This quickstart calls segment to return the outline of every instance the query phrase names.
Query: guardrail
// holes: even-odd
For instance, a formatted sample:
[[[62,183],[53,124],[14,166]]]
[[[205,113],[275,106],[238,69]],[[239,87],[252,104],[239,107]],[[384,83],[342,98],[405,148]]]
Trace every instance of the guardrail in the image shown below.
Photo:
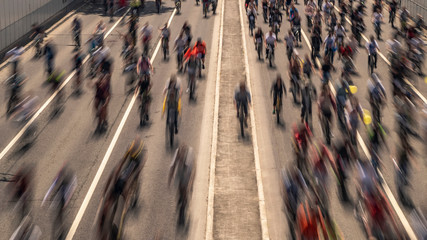
[[[427,0],[401,0],[401,7],[406,6],[412,17],[416,17],[418,13],[419,14],[424,18],[425,22],[426,21],[427,15]]]

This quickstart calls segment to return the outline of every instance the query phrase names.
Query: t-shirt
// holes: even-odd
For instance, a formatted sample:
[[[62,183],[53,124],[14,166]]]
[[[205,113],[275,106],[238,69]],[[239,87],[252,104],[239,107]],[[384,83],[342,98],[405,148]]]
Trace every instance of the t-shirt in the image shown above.
[[[295,38],[293,35],[289,35],[285,37],[286,44],[287,48],[292,48],[294,44]]]
[[[376,41],[375,40],[372,42],[368,42],[366,43],[366,47],[368,50],[370,54],[378,52],[377,51],[377,50],[379,47]]]
[[[274,45],[274,44],[276,40],[276,36],[273,32],[270,36],[270,33],[267,33],[265,37],[266,43],[270,45]]]
[[[184,51],[186,42],[184,38],[180,38],[179,35],[175,40],[176,49],[178,53],[182,53]]]
[[[374,18],[374,22],[376,23],[380,23],[380,22],[382,18],[382,14],[377,12],[376,12],[373,14]]]

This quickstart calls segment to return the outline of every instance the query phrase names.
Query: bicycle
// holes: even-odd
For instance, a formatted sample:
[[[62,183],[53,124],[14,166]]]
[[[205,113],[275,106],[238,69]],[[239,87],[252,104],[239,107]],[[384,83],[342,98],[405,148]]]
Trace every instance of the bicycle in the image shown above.
[[[262,43],[261,39],[258,43],[257,41],[257,49],[258,59],[261,60],[262,52]]]
[[[195,76],[196,75],[193,74],[189,75],[189,99],[191,100],[195,99],[195,98],[194,94],[195,96],[196,84]]]
[[[202,76],[202,65],[203,67],[202,57],[200,53],[197,56],[197,61],[198,77],[201,78]]]
[[[245,122],[244,124],[245,119],[244,106],[243,104],[239,104],[239,120],[240,126],[241,136],[242,138],[246,137],[244,135],[244,126]]]
[[[369,54],[368,59],[368,69],[371,75],[374,71],[375,67],[375,61],[374,56],[373,54]]]
[[[294,103],[298,103],[297,97],[301,95],[300,79],[295,75],[293,73],[291,77],[290,81],[291,79],[290,85],[291,83],[291,90],[293,97]]]
[[[140,125],[141,127],[145,125],[147,123],[148,119],[148,106],[150,102],[150,99],[149,92],[145,91],[145,92],[141,94],[141,100],[139,110],[140,108]]]
[[[176,114],[176,109],[172,108],[168,108],[168,115],[166,125],[168,131],[167,132],[169,136],[169,141],[170,147],[173,147],[175,131],[175,122]]]
[[[269,44],[268,43],[267,50],[267,56],[266,56],[269,62],[269,66],[272,67],[273,57],[274,59],[274,54],[272,46]]]
[[[325,114],[320,113],[319,116],[319,122],[320,120],[323,135],[328,146],[329,145],[331,144],[331,138],[330,123],[329,119],[325,116],[323,115]]]
[[[168,56],[168,41],[164,38],[162,38],[162,45],[163,55],[163,59],[166,60]]]
[[[275,111],[277,124],[280,124],[280,114],[282,106],[282,101],[281,96],[277,96],[276,104],[275,107]]]

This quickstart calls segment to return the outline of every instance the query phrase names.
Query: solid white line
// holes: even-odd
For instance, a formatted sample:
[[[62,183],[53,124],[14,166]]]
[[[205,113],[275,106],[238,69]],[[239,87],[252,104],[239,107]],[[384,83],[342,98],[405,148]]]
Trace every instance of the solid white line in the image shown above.
[[[13,146],[22,136],[29,127],[35,120],[47,107],[58,94],[68,83],[73,77],[75,74],[75,70],[71,72],[71,73],[55,92],[54,92],[42,106],[31,118],[23,127],[18,133],[3,150],[0,154],[0,160],[4,157]],[[105,40],[122,19],[127,14],[129,10],[113,25],[113,26],[107,33],[104,37]],[[89,57],[89,55],[87,55],[83,61],[83,65],[84,64],[88,61]]]
[[[254,106],[255,104],[254,97],[252,94],[252,106],[250,109],[250,113],[252,133],[252,139],[254,151],[254,157],[256,174],[257,186],[258,190],[259,206],[260,216],[262,235],[262,239],[265,240],[269,239],[269,233],[266,214],[265,201],[262,178],[262,173],[259,156],[257,138],[257,132],[255,116],[254,111]],[[248,57],[247,53],[246,36],[243,17],[242,11],[243,7],[242,4],[242,0],[238,0],[239,2],[239,8],[242,37],[243,50],[245,58],[245,69],[247,84],[249,92],[251,92],[251,79],[250,75]]]
[[[415,234],[409,223],[406,218],[396,200],[386,182],[384,178],[383,177],[384,180],[382,185],[385,191],[386,195],[387,195],[399,218],[408,234],[411,240],[412,239],[416,239]],[[357,138],[360,145],[367,158],[370,159],[371,157],[367,147],[358,131],[357,132]],[[301,28],[301,31],[307,44],[311,50],[311,45],[303,30]],[[330,88],[335,96],[336,92],[331,82],[329,82],[329,83]],[[382,177],[382,172],[378,171],[381,177]]]
[[[92,182],[87,193],[79,210],[67,235],[66,240],[70,240],[73,239],[75,233],[80,223],[89,203],[96,188],[102,175],[111,155],[126,122],[132,108],[136,100],[138,94],[135,92],[119,125],[110,144],[104,157]],[[153,62],[157,54],[160,44],[161,40],[159,40],[155,51],[152,56],[151,61]],[[169,28],[170,23],[176,12],[176,8],[171,15],[168,24]],[[109,33],[113,30],[111,30],[107,33]],[[93,220],[97,222],[97,219]],[[118,22],[122,21],[120,19]]]
[[[215,89],[214,112],[213,128],[212,133],[212,141],[209,178],[208,196],[207,215],[206,230],[205,239],[209,240],[213,239],[213,225],[214,209],[213,211],[215,188],[215,174],[216,160],[217,150],[218,128],[219,102],[220,83],[221,65],[222,56],[223,38],[223,28],[224,10],[224,6],[225,0],[222,0],[221,8],[221,12],[220,29],[218,54],[217,59],[217,72],[215,84],[216,84]]]

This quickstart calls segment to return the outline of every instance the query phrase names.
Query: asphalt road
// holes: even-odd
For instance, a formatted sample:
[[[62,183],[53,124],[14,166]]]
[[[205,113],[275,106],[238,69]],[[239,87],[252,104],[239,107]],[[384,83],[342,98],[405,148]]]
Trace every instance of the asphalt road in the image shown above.
[[[156,13],[154,1],[148,1],[139,21],[140,25],[148,21],[156,30],[170,20],[171,46],[185,20],[192,26],[193,41],[202,36],[207,45],[206,68],[201,79],[197,81],[197,101],[190,102],[186,93],[186,75],[179,75],[184,89],[182,113],[174,147],[170,148],[165,138],[165,120],[161,115],[163,97],[162,92],[166,81],[176,70],[175,53],[171,53],[170,58],[164,62],[159,51],[153,62],[154,68],[151,111],[149,125],[139,128],[138,101],[133,104],[133,95],[125,92],[125,78],[122,74],[120,52],[123,45],[118,32],[127,32],[127,26],[116,23],[120,16],[116,16],[113,22],[108,23],[108,17],[102,16],[102,7],[86,4],[75,10],[83,22],[82,43],[89,38],[98,21],[104,20],[108,30],[115,26],[105,41],[115,61],[112,79],[112,96],[108,111],[108,131],[101,135],[95,133],[96,123],[93,108],[94,90],[89,79],[85,79],[83,95],[72,95],[72,80],[65,87],[65,100],[61,114],[53,115],[51,104],[35,120],[38,129],[36,141],[31,147],[22,149],[22,143],[19,139],[8,152],[4,150],[23,126],[6,119],[4,103],[1,108],[0,127],[1,131],[0,150],[7,154],[0,158],[0,173],[4,176],[15,173],[22,165],[34,163],[34,179],[31,216],[42,229],[44,239],[50,239],[53,219],[48,208],[41,206],[42,199],[63,163],[68,162],[78,178],[78,186],[67,209],[66,222],[68,227],[74,226],[67,239],[97,239],[93,226],[106,179],[136,135],[141,136],[148,151],[148,159],[141,176],[141,188],[138,205],[135,211],[130,212],[125,223],[125,239],[153,239],[156,235],[166,239],[203,239],[205,235],[209,172],[215,90],[220,23],[221,4],[218,4],[218,14],[202,18],[202,6],[196,6],[194,0],[183,1],[182,14],[175,14],[172,1],[164,1],[160,15]],[[269,235],[271,239],[287,239],[289,231],[283,211],[279,185],[279,173],[281,169],[294,164],[290,140],[292,123],[299,121],[300,106],[292,104],[290,92],[283,105],[282,125],[276,124],[271,105],[270,88],[277,72],[281,73],[288,87],[288,62],[283,38],[289,27],[289,23],[284,21],[279,35],[280,41],[276,50],[275,66],[271,68],[263,61],[258,61],[252,39],[249,35],[247,21],[244,17],[244,25],[251,82],[257,135]],[[166,184],[169,167],[175,148],[184,142],[194,148],[197,159],[196,183],[191,204],[189,228],[179,229],[176,225],[176,190]],[[346,239],[365,239],[364,230],[354,217],[352,204],[342,204],[337,195],[335,180],[330,175],[329,188],[332,217]],[[40,102],[44,103],[51,94],[49,87],[45,84],[44,61],[32,59],[33,49],[22,55],[23,72],[29,77],[24,89],[40,97]],[[390,97],[383,117],[384,124],[388,132],[388,143],[391,153],[382,152],[384,164],[382,170],[385,181],[391,190],[388,197],[397,196],[394,180],[394,170],[390,155],[394,155],[399,138],[394,132],[394,108]],[[56,65],[71,74],[72,41],[70,31],[72,18],[59,25],[50,35],[57,48]],[[423,143],[413,141],[419,153],[416,164],[413,169],[411,195],[415,205],[427,214],[426,192],[427,182],[424,177],[427,168],[424,158]],[[18,224],[6,188],[0,195],[0,239],[8,239]],[[352,77],[358,88],[357,95],[362,106],[370,110],[367,98],[367,53],[360,48],[355,62],[360,75]],[[377,72],[383,81],[389,97],[391,93],[387,63],[379,56]],[[315,136],[322,137],[317,117],[317,108],[313,102],[313,123]],[[366,37],[373,33],[373,28],[369,21],[371,7],[369,3],[365,20],[367,26]],[[399,218],[408,219],[411,209],[405,209],[397,199],[394,207],[404,212]],[[415,85],[421,94],[427,95],[427,86],[421,78]],[[308,43],[303,36],[303,47],[298,49],[300,56],[310,53]],[[383,27],[383,38],[387,39],[393,30],[386,23]],[[159,32],[155,30],[151,51],[152,55],[157,45]],[[256,23],[266,32],[269,27],[262,22],[261,12]],[[9,68],[0,71],[0,79],[5,79],[9,74]],[[358,130],[366,143],[366,132],[362,125]],[[304,16],[302,18],[304,34],[309,37]],[[321,84],[316,74],[312,79],[318,89]],[[386,42],[379,42],[382,51],[386,57]],[[304,12],[302,1],[297,7],[300,13]],[[355,189],[349,183],[351,195],[355,196]],[[0,98],[6,99],[5,91],[0,91]],[[336,56],[335,67],[341,66]],[[338,79],[338,71],[333,74],[333,79]],[[341,134],[334,128],[334,137]],[[0,188],[6,187],[6,182],[2,182]],[[361,157],[366,156],[360,147]],[[243,60],[235,64],[245,64]]]

